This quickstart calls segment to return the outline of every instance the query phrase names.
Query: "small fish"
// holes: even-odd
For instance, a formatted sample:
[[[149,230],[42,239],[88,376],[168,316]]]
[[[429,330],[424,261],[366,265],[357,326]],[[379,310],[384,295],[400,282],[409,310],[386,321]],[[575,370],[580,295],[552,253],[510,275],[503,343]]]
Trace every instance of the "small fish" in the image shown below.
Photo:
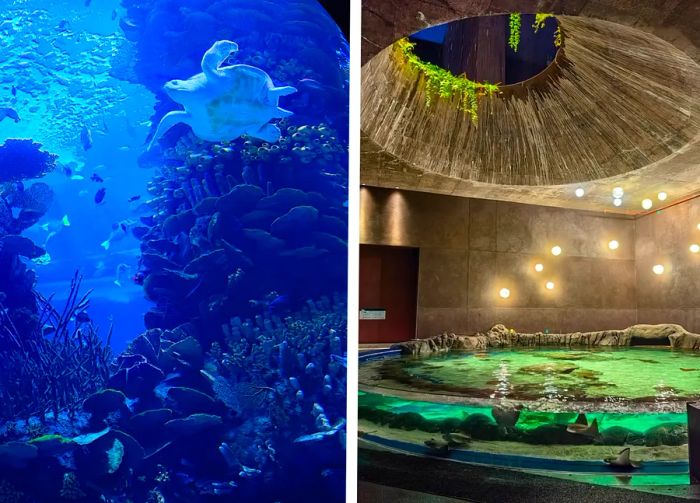
[[[87,311],[81,311],[75,315],[75,321],[78,323],[88,323],[92,320],[91,319],[88,314]]]
[[[116,9],[112,11],[111,15],[111,19],[112,21],[116,20],[118,14],[117,13]]]
[[[71,168],[67,167],[65,167],[64,166],[63,171],[66,177],[70,178],[71,177],[73,173]]]
[[[127,277],[131,268],[127,264],[121,263],[117,265],[116,272],[116,278],[113,283],[120,288],[122,285],[122,280],[126,275]]]
[[[103,183],[104,181],[105,180],[96,173],[93,173],[90,178],[93,181],[99,183]]]
[[[15,86],[13,85],[11,89],[11,92],[13,96],[16,96],[17,94],[17,90]]]
[[[17,123],[21,120],[18,114],[13,108],[5,107],[0,107],[0,122],[3,120],[7,117],[11,119],[16,123]]]
[[[452,448],[457,447],[461,447],[469,445],[471,441],[471,437],[468,435],[452,432],[454,433],[444,433],[442,436],[444,441],[448,443],[448,447]]]
[[[122,239],[128,235],[129,228],[136,222],[130,220],[125,220],[112,225],[112,230],[108,239],[102,242],[100,246],[104,248],[105,250],[109,250],[112,242],[118,241]]]
[[[94,199],[95,203],[99,205],[100,204],[104,201],[106,194],[106,188],[103,187],[99,189],[95,195]]]
[[[142,199],[140,195],[134,195],[136,196],[131,196],[128,200],[129,203]]]
[[[57,27],[59,32],[63,32],[68,30],[69,24],[70,24],[69,21],[64,19],[60,21]]]
[[[84,7],[89,7],[91,5],[91,1],[93,0],[85,0],[84,5],[86,6]]]
[[[92,135],[90,129],[85,126],[83,126],[81,130],[80,136],[80,140],[84,150],[85,151],[89,150],[92,147],[93,143]]]

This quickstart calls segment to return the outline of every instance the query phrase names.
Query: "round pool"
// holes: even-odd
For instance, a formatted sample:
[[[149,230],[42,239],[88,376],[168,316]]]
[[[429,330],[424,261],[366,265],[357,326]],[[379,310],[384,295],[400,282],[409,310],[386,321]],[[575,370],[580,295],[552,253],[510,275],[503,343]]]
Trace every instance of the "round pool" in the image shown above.
[[[604,459],[613,457],[629,446],[633,460],[642,462],[642,467],[633,471],[650,475],[667,483],[687,483],[687,437],[686,402],[700,399],[700,353],[666,348],[622,348],[562,349],[497,349],[479,352],[452,352],[423,357],[393,355],[360,363],[359,430],[363,438],[393,447],[425,454],[440,454],[488,464],[502,464],[527,468],[531,464],[539,469],[600,474],[617,467],[604,463]],[[468,440],[462,444],[440,450],[452,437]]]

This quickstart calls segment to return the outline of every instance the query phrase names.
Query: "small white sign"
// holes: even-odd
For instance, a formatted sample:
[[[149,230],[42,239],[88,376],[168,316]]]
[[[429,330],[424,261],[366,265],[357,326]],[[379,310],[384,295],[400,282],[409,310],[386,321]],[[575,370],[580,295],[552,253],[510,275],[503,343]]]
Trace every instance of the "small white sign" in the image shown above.
[[[360,315],[359,320],[386,320],[386,309],[360,309]]]

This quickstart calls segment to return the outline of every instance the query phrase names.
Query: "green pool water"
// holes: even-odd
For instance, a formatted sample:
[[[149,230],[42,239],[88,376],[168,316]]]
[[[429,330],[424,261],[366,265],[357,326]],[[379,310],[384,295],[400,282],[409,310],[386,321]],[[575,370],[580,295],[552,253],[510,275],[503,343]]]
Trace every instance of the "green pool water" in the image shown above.
[[[424,358],[407,357],[393,358],[363,364],[360,368],[360,383],[371,388],[463,397],[488,403],[493,400],[507,400],[524,403],[536,403],[539,409],[557,411],[585,409],[589,411],[681,412],[685,410],[685,402],[700,398],[700,353],[662,348],[618,348],[583,350],[557,349],[535,349],[501,350],[478,353],[456,352]]]

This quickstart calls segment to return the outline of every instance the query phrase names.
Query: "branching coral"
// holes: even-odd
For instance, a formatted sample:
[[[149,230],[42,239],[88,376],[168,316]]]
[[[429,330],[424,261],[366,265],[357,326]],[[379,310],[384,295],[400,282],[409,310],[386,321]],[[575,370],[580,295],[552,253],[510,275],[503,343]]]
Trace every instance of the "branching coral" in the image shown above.
[[[458,98],[458,108],[469,115],[474,123],[478,121],[478,98],[484,96],[490,96],[499,91],[498,85],[485,82],[481,83],[470,80],[465,75],[455,76],[450,72],[436,65],[422,61],[414,52],[415,44],[404,38],[399,40],[394,44],[395,52],[408,67],[422,75],[425,81],[426,95],[426,106],[430,106],[435,95],[445,99]]]
[[[68,299],[64,308],[60,313],[52,307],[49,300],[36,293],[39,306],[38,320],[33,331],[26,333],[18,329],[16,323],[8,316],[0,302],[0,418],[28,417],[35,414],[43,418],[50,411],[55,419],[61,410],[74,410],[86,396],[101,387],[108,377],[108,365],[110,357],[109,342],[103,343],[91,322],[76,321],[76,316],[85,311],[89,303],[87,294],[79,298],[80,278],[76,275],[72,282]]]
[[[521,13],[511,13],[509,16],[509,37],[508,44],[511,49],[515,52],[517,52],[520,40],[521,20]]]

